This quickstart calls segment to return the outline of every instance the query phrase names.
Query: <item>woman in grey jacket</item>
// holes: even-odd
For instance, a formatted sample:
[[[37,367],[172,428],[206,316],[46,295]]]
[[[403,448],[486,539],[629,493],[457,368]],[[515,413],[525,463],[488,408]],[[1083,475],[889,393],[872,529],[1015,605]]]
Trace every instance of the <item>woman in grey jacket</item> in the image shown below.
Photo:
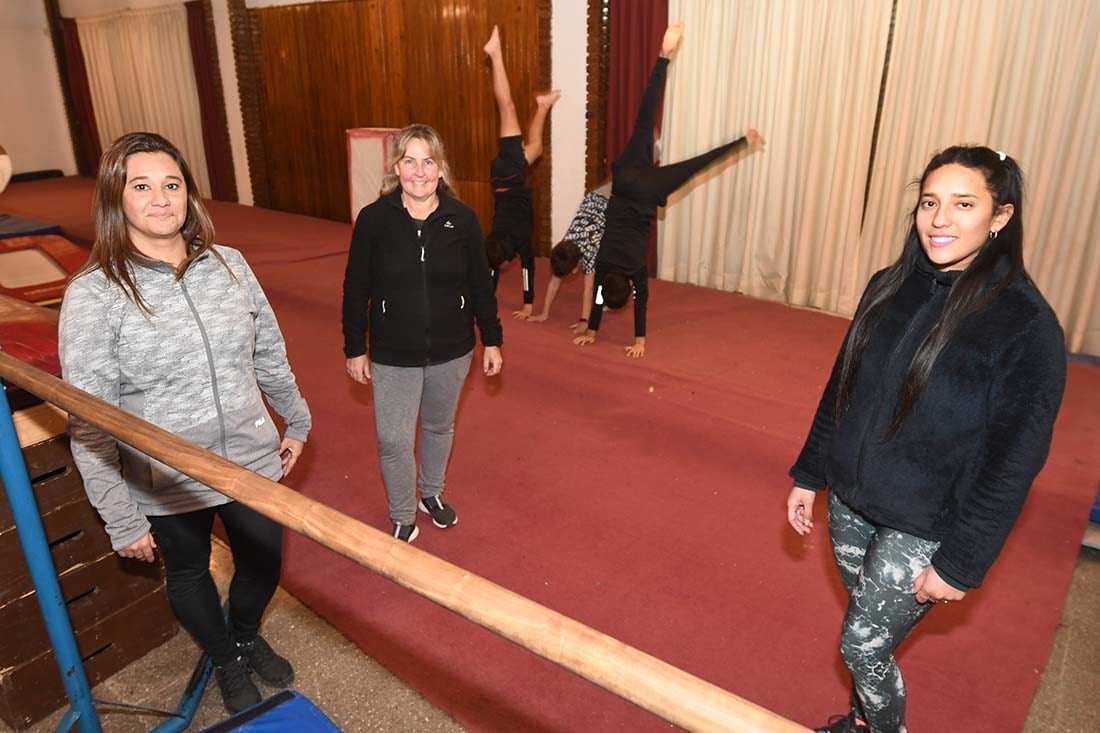
[[[95,194],[96,239],[88,265],[70,283],[62,305],[59,330],[59,352],[65,381],[274,481],[288,474],[301,454],[312,422],[288,364],[283,338],[266,297],[240,252],[213,244],[213,228],[185,160],[172,144],[154,133],[130,133],[116,140],[102,156]],[[274,686],[286,686],[293,680],[293,668],[258,635],[261,617],[279,582],[283,530],[279,524],[121,443],[78,419],[70,419],[71,448],[90,500],[105,522],[113,547],[121,556],[153,562],[158,546],[165,561],[167,594],[178,619],[213,660],[226,708],[235,713],[261,700],[250,670]],[[226,620],[209,570],[210,536],[215,514],[221,517],[231,545],[235,571],[229,592],[230,611]],[[282,441],[263,403],[263,394],[287,424]]]

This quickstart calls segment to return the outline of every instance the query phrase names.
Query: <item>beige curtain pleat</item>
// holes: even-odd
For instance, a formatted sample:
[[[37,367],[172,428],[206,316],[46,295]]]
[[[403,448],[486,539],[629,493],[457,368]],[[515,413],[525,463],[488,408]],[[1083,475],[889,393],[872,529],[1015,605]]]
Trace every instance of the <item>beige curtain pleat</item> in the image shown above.
[[[181,3],[173,6],[119,12],[108,15],[76,19],[101,141],[104,148],[121,135],[132,131],[149,131],[162,135],[178,147],[187,161],[202,196],[209,197],[210,189],[202,133],[197,91],[189,42],[185,7]]]
[[[765,151],[713,167],[671,198],[659,230],[659,277],[851,315],[869,275],[896,260],[917,194],[912,185],[933,152],[957,143],[979,143],[1006,151],[1019,161],[1026,175],[1025,256],[1028,269],[1060,317],[1070,350],[1100,355],[1100,248],[1092,243],[1100,222],[1100,6],[1096,0],[899,0],[873,164],[871,149],[890,24],[891,2],[775,0],[670,0],[670,18],[686,21],[685,40],[671,67],[663,127],[665,162],[679,161],[733,138],[754,124],[768,141]]]
[[[894,45],[885,98],[856,281],[860,283],[897,256],[917,192],[906,185],[917,177],[933,152],[956,143],[981,143],[1012,155],[1024,170],[1027,193],[1024,206],[1025,260],[1029,271],[1060,317],[1070,350],[1100,354],[1100,252],[1094,243],[1100,212],[1100,4],[1094,0],[1062,0],[1046,3],[1023,0],[902,0],[899,4]]]
[[[828,2],[671,0],[669,18],[685,20],[685,40],[671,67],[664,117],[665,161],[682,160],[739,135],[748,127],[756,126],[768,141],[765,150],[711,168],[669,200],[660,236],[660,277],[835,311],[844,311],[843,288],[851,281],[876,108],[890,20],[890,4],[847,0]]]

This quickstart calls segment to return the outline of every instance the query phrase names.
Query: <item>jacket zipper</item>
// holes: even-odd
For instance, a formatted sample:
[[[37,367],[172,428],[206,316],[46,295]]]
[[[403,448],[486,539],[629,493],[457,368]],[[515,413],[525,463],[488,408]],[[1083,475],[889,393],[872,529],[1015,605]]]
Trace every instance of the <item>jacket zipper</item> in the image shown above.
[[[937,284],[933,278],[927,297],[910,319],[907,327],[895,346],[883,367],[883,375],[889,374],[891,368],[925,311],[935,300]],[[884,394],[885,386],[881,381],[878,390],[878,398],[874,409],[860,439],[856,470],[856,483],[862,483],[863,467],[865,451],[868,436],[873,427],[877,422],[887,395]]]
[[[214,404],[218,419],[219,427],[221,452],[222,456],[228,459],[226,429],[224,413],[221,405],[217,378],[214,361],[210,344],[203,322],[190,296],[183,280],[178,281],[183,295],[196,321],[204,346],[210,372]]]
[[[428,289],[428,280],[426,258],[426,242],[423,235],[428,223],[427,218],[422,225],[417,229],[417,237],[420,244],[420,257],[422,280],[422,286],[424,305],[425,327],[425,343],[426,347],[425,360],[425,365],[430,363],[431,346],[430,325],[431,320],[430,311],[430,301]]]

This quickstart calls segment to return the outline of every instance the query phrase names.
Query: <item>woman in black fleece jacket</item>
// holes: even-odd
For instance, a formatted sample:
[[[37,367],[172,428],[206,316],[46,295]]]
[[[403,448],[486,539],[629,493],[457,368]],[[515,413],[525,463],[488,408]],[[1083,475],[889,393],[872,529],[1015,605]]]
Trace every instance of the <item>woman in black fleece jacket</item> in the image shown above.
[[[819,731],[905,731],[905,687],[892,653],[936,602],[962,601],[969,589],[978,587],[1001,549],[1048,454],[1053,425],[1062,398],[1066,367],[1063,335],[1058,320],[1022,266],[1022,174],[1014,159],[984,147],[951,147],[932,157],[920,180],[920,195],[901,258],[871,278],[834,366],[805,445],[790,473],[795,483],[787,502],[788,521],[801,536],[811,532],[815,493],[829,487],[829,527],[835,558],[850,599],[841,634],[841,653],[853,679],[850,714]]]
[[[447,528],[457,524],[457,513],[442,497],[459,396],[471,363],[475,340],[475,321],[485,347],[481,367],[487,376],[497,375],[502,369],[502,332],[479,223],[473,211],[456,199],[440,134],[427,125],[411,125],[397,134],[378,200],[362,209],[354,226],[344,281],[343,328],[347,375],[360,384],[372,384],[381,469],[388,499],[393,537],[411,543],[418,535],[415,519],[418,505],[437,527]],[[420,425],[420,473],[414,458],[418,417]]]

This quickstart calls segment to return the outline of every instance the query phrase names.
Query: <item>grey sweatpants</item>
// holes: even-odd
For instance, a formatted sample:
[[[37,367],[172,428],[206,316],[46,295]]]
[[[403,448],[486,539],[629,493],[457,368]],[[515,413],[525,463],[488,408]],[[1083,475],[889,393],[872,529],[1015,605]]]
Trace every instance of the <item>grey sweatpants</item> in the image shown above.
[[[934,604],[918,604],[912,591],[916,578],[929,564],[940,543],[872,524],[830,492],[829,503],[829,528],[835,560],[849,595],[849,604],[843,623],[840,642],[841,655],[852,676],[851,705],[856,714],[870,725],[874,733],[905,733],[906,690],[902,676],[893,656],[895,650]]]
[[[443,491],[446,469],[453,441],[455,416],[460,395],[472,358],[472,351],[461,357],[444,363],[420,367],[396,367],[371,362],[371,373],[380,464],[388,499],[391,521],[402,524],[415,524],[417,475],[414,451],[418,412],[420,419],[420,459],[419,486],[422,497],[435,497]]]

